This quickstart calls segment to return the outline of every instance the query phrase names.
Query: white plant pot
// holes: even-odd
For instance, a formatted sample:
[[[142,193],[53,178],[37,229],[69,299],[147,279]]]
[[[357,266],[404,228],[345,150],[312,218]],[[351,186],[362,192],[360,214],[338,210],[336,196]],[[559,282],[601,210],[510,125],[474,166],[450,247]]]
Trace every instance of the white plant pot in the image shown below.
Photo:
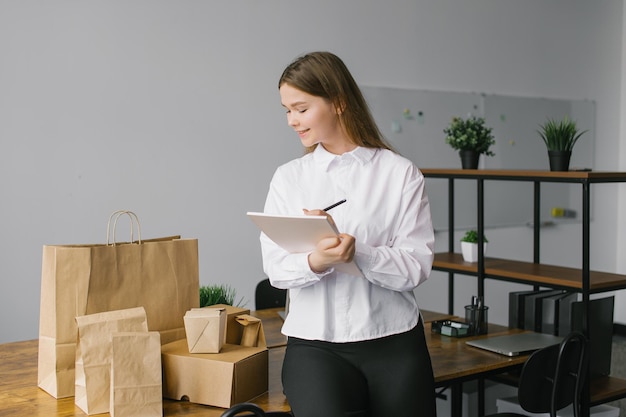
[[[469,242],[462,241],[461,244],[462,253],[464,261],[468,262],[473,263],[478,261],[478,244]],[[483,255],[486,255],[487,247],[486,241],[483,245]]]

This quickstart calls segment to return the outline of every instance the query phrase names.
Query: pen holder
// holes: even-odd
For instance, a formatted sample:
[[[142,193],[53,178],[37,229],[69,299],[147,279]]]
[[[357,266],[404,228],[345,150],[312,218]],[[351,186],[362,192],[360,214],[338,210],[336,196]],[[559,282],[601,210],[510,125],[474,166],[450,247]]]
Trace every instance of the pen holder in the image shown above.
[[[469,333],[473,335],[479,335],[488,333],[488,306],[484,306],[480,307],[477,305],[465,305],[465,322],[470,326]]]

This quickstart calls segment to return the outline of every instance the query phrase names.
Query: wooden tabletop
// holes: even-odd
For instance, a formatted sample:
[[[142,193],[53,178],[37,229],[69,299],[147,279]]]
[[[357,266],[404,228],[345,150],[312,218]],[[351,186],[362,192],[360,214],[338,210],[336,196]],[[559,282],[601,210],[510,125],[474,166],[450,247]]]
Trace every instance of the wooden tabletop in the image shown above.
[[[0,344],[0,416],[7,417],[31,415],[50,416],[86,416],[75,404],[73,397],[57,400],[37,387],[37,372],[38,340]],[[517,367],[524,362],[525,357],[510,358],[466,346],[465,339],[454,338],[431,333],[429,322],[435,319],[448,319],[450,315],[427,312],[423,312],[427,340],[433,364],[436,384],[441,386],[495,372],[502,372]],[[289,406],[283,393],[280,374],[285,351],[286,338],[279,332],[283,322],[275,309],[257,311],[252,313],[262,319],[269,350],[269,391],[252,400],[266,410],[289,410]],[[185,402],[163,399],[164,416],[220,417],[224,409]],[[519,330],[509,330],[501,326],[490,326],[490,334],[503,334]]]
[[[268,348],[286,346],[287,338],[281,332],[283,321],[278,312],[283,310],[279,308],[269,309],[254,311],[251,314],[261,319],[262,321]],[[429,323],[436,320],[446,320],[454,317],[453,315],[425,310],[420,310],[425,323]]]
[[[431,358],[436,386],[446,386],[452,383],[467,380],[474,379],[478,376],[486,376],[493,373],[501,373],[505,369],[513,369],[519,367],[524,363],[528,356],[524,355],[512,357],[493,353],[466,345],[465,341],[469,340],[522,332],[524,330],[512,329],[502,326],[489,324],[488,335],[459,338],[450,337],[431,332],[431,324],[426,322],[425,333],[428,347]]]

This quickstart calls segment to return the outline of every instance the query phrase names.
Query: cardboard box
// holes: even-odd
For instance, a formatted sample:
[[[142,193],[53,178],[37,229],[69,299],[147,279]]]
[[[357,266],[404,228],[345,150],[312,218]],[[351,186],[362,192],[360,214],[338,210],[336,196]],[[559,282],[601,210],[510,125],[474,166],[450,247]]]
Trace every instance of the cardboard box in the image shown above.
[[[242,326],[237,323],[236,318],[237,316],[246,314],[250,314],[250,310],[242,308],[232,306],[224,304],[219,304],[215,305],[204,307],[206,308],[224,308],[227,316],[226,321],[226,338],[225,343],[230,344],[239,344],[242,336],[243,330]]]
[[[190,402],[220,407],[228,408],[235,404],[248,401],[268,390],[268,350],[266,346],[248,347],[230,344],[225,344],[219,353],[213,354],[199,354],[189,353],[187,343],[184,339],[162,346],[163,386],[163,397],[178,400],[186,399]]]
[[[241,338],[238,344],[242,346],[254,347],[261,346],[267,346],[266,340],[261,319],[247,314],[236,316],[236,321],[243,328]]]
[[[190,353],[219,353],[225,341],[226,335],[226,313],[224,308],[197,308],[187,311],[184,317],[184,322],[188,347]]]
[[[509,398],[503,398],[497,399],[496,404],[498,413],[516,413],[533,417],[549,417],[550,413],[530,413],[522,409],[516,396]],[[619,417],[620,412],[619,408],[603,404],[596,406],[590,408],[590,416],[595,417]],[[571,405],[561,410],[557,411],[557,417],[571,417],[574,415],[572,406]]]

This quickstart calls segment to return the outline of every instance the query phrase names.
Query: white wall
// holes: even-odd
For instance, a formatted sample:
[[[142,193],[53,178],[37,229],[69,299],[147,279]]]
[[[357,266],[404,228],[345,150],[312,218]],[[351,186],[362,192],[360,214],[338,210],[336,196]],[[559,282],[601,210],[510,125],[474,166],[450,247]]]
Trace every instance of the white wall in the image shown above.
[[[132,209],[141,217],[143,238],[174,234],[199,238],[201,284],[230,283],[253,309],[253,286],[262,278],[258,232],[245,217],[245,211],[262,209],[268,182],[276,166],[301,154],[299,139],[288,129],[275,84],[284,66],[299,54],[312,50],[331,50],[343,58],[361,84],[594,100],[597,104],[596,169],[626,170],[626,153],[618,151],[625,124],[620,108],[626,94],[620,88],[624,51],[623,0],[389,0],[323,0],[312,2],[253,1],[226,2],[143,0],[132,1],[0,0],[0,188],[2,192],[0,260],[0,342],[37,338],[41,245],[61,243],[104,243],[107,216],[116,209]],[[626,226],[617,213],[624,205],[626,190],[623,186],[597,187],[592,240],[592,267],[626,274],[626,266],[617,256],[626,246],[620,231]],[[418,291],[424,308],[444,310],[447,297],[439,274]],[[528,252],[527,230],[504,229],[494,232],[504,248],[519,247]],[[544,260],[565,263],[578,262],[580,251],[553,250],[546,243]],[[547,233],[547,242],[575,242],[580,234],[573,227]],[[487,298],[493,300],[491,318],[498,319],[499,300],[506,289]]]
[[[622,31],[621,72],[620,93],[620,126],[619,135],[617,135],[619,160],[620,164],[619,168],[622,172],[626,170],[626,130],[626,115],[623,113],[626,108],[626,31],[623,26]],[[626,239],[623,235],[618,235],[617,244],[617,271],[626,272],[626,257],[621,254],[626,253]],[[616,295],[616,308],[615,317],[623,323],[626,321],[626,292],[622,291]],[[622,187],[622,191],[618,196],[618,201],[617,212],[622,213],[626,212],[626,192]],[[618,231],[622,231],[626,230],[626,218],[623,214],[618,217],[617,227]],[[623,25],[626,25],[626,8],[622,8],[622,19]]]

